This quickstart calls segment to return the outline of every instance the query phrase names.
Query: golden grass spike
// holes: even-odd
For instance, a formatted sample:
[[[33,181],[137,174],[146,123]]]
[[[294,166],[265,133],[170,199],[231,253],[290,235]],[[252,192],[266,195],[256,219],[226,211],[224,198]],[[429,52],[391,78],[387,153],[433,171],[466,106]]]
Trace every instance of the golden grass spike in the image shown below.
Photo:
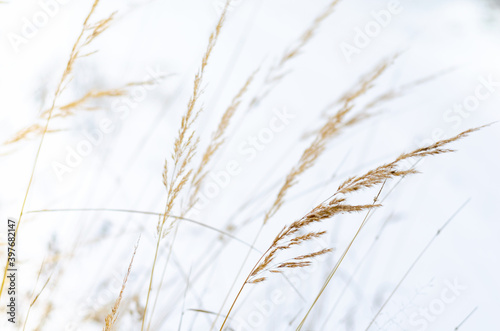
[[[111,331],[115,329],[115,325],[118,317],[118,310],[120,306],[123,296],[124,291],[132,268],[133,263],[137,250],[139,244],[140,238],[139,239],[135,246],[134,251],[129,264],[127,272],[124,278],[118,298],[117,298],[113,307],[110,313],[106,316],[105,320],[105,324],[104,331]]]
[[[85,106],[85,104],[91,101],[107,97],[120,97],[126,95],[130,87],[149,85],[153,83],[151,79],[149,81],[128,83],[122,87],[103,90],[92,90],[88,92],[82,97],[78,99],[61,106],[55,107],[52,110],[52,119],[57,118],[61,118],[75,115],[75,111],[79,109],[84,109],[88,111],[93,111],[99,108],[89,106]],[[35,124],[20,130],[10,139],[2,145],[8,145],[16,143],[20,141],[29,139],[33,137],[42,135],[44,131],[44,127],[40,124]],[[46,121],[52,109],[48,109],[40,113],[39,120]],[[60,130],[47,130],[47,133],[52,133],[62,131]]]

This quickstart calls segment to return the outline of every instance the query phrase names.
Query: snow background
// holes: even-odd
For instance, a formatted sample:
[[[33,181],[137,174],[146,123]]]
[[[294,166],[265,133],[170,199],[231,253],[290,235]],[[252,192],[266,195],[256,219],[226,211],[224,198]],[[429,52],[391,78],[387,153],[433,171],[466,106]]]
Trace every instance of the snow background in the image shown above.
[[[233,159],[242,166],[241,174],[233,178],[197,220],[222,229],[231,221],[240,224],[253,217],[257,219],[234,234],[250,243],[258,229],[258,217],[273,200],[278,184],[309,143],[300,136],[319,125],[323,108],[346,91],[381,60],[401,51],[399,59],[370,92],[372,96],[448,69],[454,70],[412,90],[401,97],[384,105],[382,114],[344,133],[334,141],[315,167],[304,175],[256,245],[263,250],[282,227],[326,198],[345,177],[363,172],[416,147],[440,129],[447,137],[469,128],[499,120],[500,92],[496,91],[456,126],[444,120],[444,113],[473,93],[482,77],[500,81],[499,2],[479,1],[401,1],[403,11],[349,64],[341,53],[340,43],[353,41],[355,30],[373,19],[370,12],[387,8],[388,1],[344,0],[290,67],[291,72],[270,97],[232,129],[230,139],[212,168],[218,173]],[[454,330],[476,306],[476,310],[459,330],[497,330],[500,292],[498,258],[499,247],[499,131],[496,124],[454,145],[459,152],[422,161],[417,168],[424,173],[402,181],[368,223],[309,319],[307,330],[364,330],[381,305],[434,234],[467,199],[471,200],[435,241],[402,284],[371,330],[420,330],[411,320],[422,309],[429,308],[451,281],[465,288],[424,330]],[[207,39],[217,19],[217,3],[210,1],[105,1],[101,2],[96,18],[118,10],[116,23],[92,45],[100,52],[77,64],[74,81],[60,102],[75,100],[87,89],[116,87],[142,79],[157,68],[169,76],[123,119],[108,110],[83,114],[53,125],[67,130],[47,136],[25,210],[76,208],[117,208],[162,212],[165,194],[161,179],[164,158],[168,157]],[[27,329],[34,329],[48,300],[56,305],[44,330],[99,330],[110,305],[114,301],[138,236],[142,237],[123,303],[120,330],[137,330],[136,316],[125,311],[135,305],[128,299],[139,293],[143,305],[154,244],[156,217],[109,212],[25,214],[18,243],[20,250],[20,316],[24,317],[42,260],[52,258],[48,245],[61,254],[55,269],[64,271],[50,282],[33,310]],[[91,2],[67,1],[40,31],[16,52],[7,37],[10,32],[19,33],[24,20],[41,11],[38,1],[26,1],[1,4],[0,141],[4,141],[31,122],[50,102],[65,62]],[[205,143],[230,101],[251,72],[259,65],[268,66],[295,40],[329,1],[235,1],[207,71],[203,103],[206,109],[199,121],[199,131]],[[182,222],[152,330],[177,330],[182,308],[217,311],[248,248],[232,241],[210,268],[204,268],[199,281],[193,282],[183,304],[187,275],[196,276],[207,250],[214,245],[219,234]],[[362,220],[363,214],[338,217],[325,225],[330,231],[326,244],[337,251],[298,278],[300,296],[278,276],[247,292],[233,316],[256,330],[293,330]],[[18,217],[39,140],[17,144],[14,150],[2,148],[0,167],[0,218]],[[63,162],[68,148],[73,148],[104,118],[111,118],[115,128],[74,171],[60,182],[52,169],[53,161]],[[241,143],[267,126],[274,110],[286,108],[297,117],[249,163],[237,150]],[[391,217],[334,313],[329,313],[348,279],[387,219]],[[213,317],[185,310],[182,330],[207,330]],[[286,300],[262,313],[276,288]],[[378,192],[365,192],[361,200],[367,202]],[[97,321],[79,321],[95,311]],[[252,197],[256,202],[244,210],[241,205]],[[43,272],[37,290],[51,273]],[[103,101],[102,107],[109,110],[111,102]],[[255,322],[262,314],[264,323]]]

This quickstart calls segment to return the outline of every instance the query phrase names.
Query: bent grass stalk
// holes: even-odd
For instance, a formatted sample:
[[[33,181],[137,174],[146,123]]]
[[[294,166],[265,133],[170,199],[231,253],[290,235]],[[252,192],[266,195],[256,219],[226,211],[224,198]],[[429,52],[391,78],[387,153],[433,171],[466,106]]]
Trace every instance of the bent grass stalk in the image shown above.
[[[39,292],[35,295],[35,291],[45,264],[45,259],[44,259],[39,270],[35,284],[33,290],[31,294],[31,299],[32,297],[23,325],[23,331],[26,329],[26,325],[27,325],[30,314],[33,307],[42,293],[45,289],[49,282],[50,282],[52,275],[49,276],[42,287]]]

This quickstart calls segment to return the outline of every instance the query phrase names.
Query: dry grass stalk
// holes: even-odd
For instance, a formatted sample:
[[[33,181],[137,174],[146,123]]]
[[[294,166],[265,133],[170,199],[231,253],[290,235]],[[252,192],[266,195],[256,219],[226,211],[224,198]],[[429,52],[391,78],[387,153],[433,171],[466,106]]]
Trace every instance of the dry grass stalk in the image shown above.
[[[353,112],[353,108],[355,108],[354,102],[362,96],[369,92],[374,85],[376,80],[382,76],[392,65],[397,58],[398,54],[388,59],[384,60],[373,68],[370,72],[361,77],[353,87],[338,99],[328,105],[323,109],[322,114],[329,121],[339,121],[343,121],[343,126],[346,127],[353,125],[373,116],[373,114],[368,113],[369,108],[365,108],[358,112],[349,119],[345,119],[346,115]],[[302,138],[309,138],[312,134],[317,136],[321,133],[322,127],[305,133]],[[337,108],[340,104],[340,110],[337,110],[337,113],[333,115],[328,115],[328,112],[333,108]],[[341,122],[337,124],[341,127]]]
[[[97,110],[98,108],[94,106],[85,105],[91,102],[104,98],[113,98],[120,97],[128,95],[130,88],[138,86],[147,86],[155,84],[155,81],[151,79],[146,81],[136,82],[132,82],[125,85],[121,87],[109,89],[99,90],[91,90],[82,97],[76,100],[62,106],[58,107],[58,112],[53,115],[53,117],[65,117],[69,116],[74,115],[77,110],[81,109],[89,111]],[[48,116],[48,111],[44,111],[41,116],[45,118]]]
[[[107,18],[99,21],[91,25],[90,21],[100,0],[95,0],[85,20],[81,31],[71,51],[70,56],[56,89],[48,115],[44,125],[40,141],[35,157],[24,199],[22,205],[15,232],[15,237],[17,237],[18,230],[22,222],[22,218],[33,180],[39,157],[43,144],[45,136],[49,130],[49,127],[56,104],[60,96],[71,80],[71,76],[75,62],[80,58],[91,55],[92,53],[81,54],[81,52],[108,28],[113,18],[114,14]],[[2,282],[0,289],[0,299],[2,297],[8,266],[7,260],[6,262]]]
[[[111,312],[106,316],[105,320],[105,324],[104,331],[111,331],[115,329],[115,325],[118,317],[118,310],[120,306],[123,296],[124,291],[132,268],[133,263],[137,250],[139,242],[137,242],[126,274],[124,278],[120,292],[118,297],[113,307]]]
[[[286,65],[300,54],[302,50],[314,36],[316,32],[324,21],[333,13],[335,8],[340,1],[341,0],[333,0],[314,20],[307,30],[301,35],[294,46],[285,51],[278,63],[272,66],[267,73],[261,93],[252,99],[249,106],[250,109],[259,104],[286,75],[289,72],[284,72]]]

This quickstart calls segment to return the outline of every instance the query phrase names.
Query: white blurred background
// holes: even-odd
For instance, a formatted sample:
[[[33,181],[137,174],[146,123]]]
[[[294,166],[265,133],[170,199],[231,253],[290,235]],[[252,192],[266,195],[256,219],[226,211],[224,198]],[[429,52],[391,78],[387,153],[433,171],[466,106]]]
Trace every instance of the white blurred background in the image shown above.
[[[380,114],[348,130],[332,142],[319,162],[302,177],[255,246],[263,251],[280,229],[329,196],[344,178],[361,173],[432,140],[449,137],[467,129],[500,120],[500,3],[496,1],[463,0],[399,1],[400,12],[365,46],[347,60],[340,46],[354,43],[357,31],[374,20],[373,11],[387,10],[391,1],[344,0],[317,31],[300,56],[288,64],[289,74],[258,107],[234,122],[227,142],[212,168],[215,174],[234,159],[243,169],[195,219],[219,229],[238,224],[234,236],[251,243],[263,213],[272,202],[280,183],[310,141],[302,135],[321,126],[322,111],[381,61],[399,52],[399,57],[361,102],[369,102],[373,97],[431,76],[434,78],[377,107]],[[408,274],[370,330],[498,330],[497,314],[500,309],[499,260],[500,132],[496,123],[453,145],[458,152],[424,160],[417,165],[422,174],[389,184],[382,196],[395,187],[360,235],[310,317],[306,330],[364,330],[430,240],[436,238]],[[221,0],[100,1],[97,18],[117,11],[115,22],[91,47],[99,52],[76,63],[73,81],[60,99],[61,104],[80,98],[87,90],[115,88],[150,77],[150,72],[162,72],[166,77],[124,115],[111,111],[114,101],[106,98],[93,105],[100,110],[79,113],[75,116],[53,122],[50,127],[61,131],[47,135],[25,210],[106,208],[162,212],[166,196],[161,180],[164,159],[169,156],[208,38],[220,14]],[[136,241],[142,235],[122,306],[119,330],[140,330],[138,313],[145,300],[146,282],[154,251],[157,217],[139,214],[96,211],[26,213],[19,233],[20,291],[19,319],[24,320],[32,295],[51,277],[33,308],[26,329],[34,330],[46,311],[50,312],[42,330],[99,330],[118,293]],[[54,9],[51,18],[23,41],[13,41],[44,7],[36,0],[0,3],[0,141],[7,141],[19,130],[35,122],[41,111],[49,108],[58,82],[91,1],[68,1]],[[203,149],[226,107],[249,75],[258,67],[268,68],[294,42],[330,1],[241,0],[234,1],[207,70],[202,101],[205,109],[198,123]],[[193,309],[217,312],[248,249],[239,242],[217,242],[218,233],[192,224],[181,223],[151,330],[178,330],[183,315],[181,330],[208,330],[214,316]],[[326,224],[329,234],[324,244],[336,251],[310,271],[297,276],[297,292],[279,276],[246,292],[233,316],[234,330],[294,330],[364,217],[360,214],[337,217]],[[0,148],[0,218],[18,217],[40,137]],[[238,146],[267,126],[275,111],[286,109],[296,117],[250,162],[238,152]],[[114,129],[60,181],[54,169],[54,162],[63,162],[72,148],[96,130],[101,120],[110,118]],[[456,110],[486,81],[492,81],[490,93],[472,110]],[[215,262],[206,267],[202,262],[220,247],[225,247]],[[436,232],[466,201],[470,201],[437,237]],[[286,300],[268,305],[276,288]],[[452,285],[453,299],[443,303],[443,294]],[[36,279],[44,258],[46,267],[37,284]],[[365,202],[378,192],[367,192]],[[259,255],[252,254],[248,269]],[[184,295],[188,276],[190,290]],[[356,270],[347,290],[340,296]]]

